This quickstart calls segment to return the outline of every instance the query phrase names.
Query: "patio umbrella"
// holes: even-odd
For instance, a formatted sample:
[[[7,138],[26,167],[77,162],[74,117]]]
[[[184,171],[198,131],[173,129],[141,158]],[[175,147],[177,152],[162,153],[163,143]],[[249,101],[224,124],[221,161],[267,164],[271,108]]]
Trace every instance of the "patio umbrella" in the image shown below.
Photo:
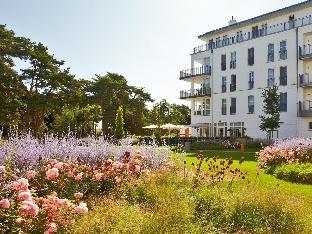
[[[143,127],[143,129],[155,129],[159,127],[156,125],[151,125]]]
[[[169,124],[166,124],[159,127],[163,129],[168,129],[169,130],[169,134],[170,136],[170,131],[173,129],[179,129],[177,130],[181,129],[181,126],[176,125],[168,123]]]

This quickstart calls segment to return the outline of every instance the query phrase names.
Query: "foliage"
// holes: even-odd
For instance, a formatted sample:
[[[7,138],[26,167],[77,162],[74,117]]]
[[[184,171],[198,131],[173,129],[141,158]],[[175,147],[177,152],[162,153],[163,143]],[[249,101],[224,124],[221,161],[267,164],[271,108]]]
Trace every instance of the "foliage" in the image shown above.
[[[280,126],[280,102],[278,92],[278,88],[277,86],[273,86],[262,90],[263,104],[263,109],[264,115],[260,115],[259,117],[261,120],[260,129],[269,133],[271,139],[271,134],[273,134],[273,131],[279,128]]]
[[[119,139],[123,138],[125,134],[124,131],[124,125],[123,112],[123,108],[120,106],[117,111],[116,115],[115,124],[115,136],[118,140]]]
[[[74,131],[78,137],[83,137],[89,135],[96,135],[96,125],[102,118],[102,114],[100,106],[96,105],[87,105],[87,106],[79,108],[80,107],[72,108],[66,105],[62,110],[55,118],[53,122],[53,126],[55,133],[68,134]]]
[[[112,134],[112,129],[114,126],[115,117],[119,106],[122,106],[124,110],[125,126],[125,130],[135,134],[138,133],[145,123],[144,122],[145,107],[145,103],[153,101],[149,93],[145,92],[144,89],[129,85],[126,79],[121,75],[114,73],[108,73],[104,76],[97,75],[93,80],[90,86],[89,90],[91,94],[90,98],[92,103],[100,105],[102,110],[102,126],[104,134]]]
[[[294,164],[284,164],[276,168],[274,174],[276,178],[296,183],[308,184],[312,184],[312,163],[296,163]]]
[[[167,123],[171,123],[177,125],[186,125],[190,124],[191,120],[190,109],[188,106],[182,105],[172,104],[168,103],[166,99],[163,99],[154,105],[152,110],[151,111],[152,115],[151,116],[151,123],[158,125],[156,126],[160,126]]]

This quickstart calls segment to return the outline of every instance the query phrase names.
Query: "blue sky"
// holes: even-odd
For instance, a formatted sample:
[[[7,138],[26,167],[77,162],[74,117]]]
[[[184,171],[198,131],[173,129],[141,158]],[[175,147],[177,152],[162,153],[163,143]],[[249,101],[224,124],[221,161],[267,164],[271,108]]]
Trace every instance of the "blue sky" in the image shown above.
[[[8,28],[14,30],[17,35],[29,37],[34,41],[44,43],[55,56],[66,61],[66,65],[76,77],[90,79],[96,74],[104,74],[109,71],[122,74],[129,80],[130,84],[145,88],[157,100],[165,98],[171,102],[188,104],[179,100],[179,90],[190,89],[189,84],[178,79],[179,71],[190,67],[190,54],[193,47],[203,44],[196,37],[201,34],[219,27],[225,26],[232,15],[239,21],[290,5],[301,2],[301,0],[229,0],[218,1],[206,0],[57,0],[50,1],[46,0],[1,0],[0,11],[0,24],[7,24]]]

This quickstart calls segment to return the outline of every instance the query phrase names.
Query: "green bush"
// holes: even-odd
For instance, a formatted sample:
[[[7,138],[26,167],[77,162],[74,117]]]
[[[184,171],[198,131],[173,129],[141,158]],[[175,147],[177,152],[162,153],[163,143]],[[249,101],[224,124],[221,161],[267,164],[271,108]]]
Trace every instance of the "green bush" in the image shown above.
[[[296,163],[294,164],[284,164],[280,166],[275,169],[275,174],[276,178],[291,182],[305,184],[312,184],[312,163],[305,163],[299,164],[301,163]]]

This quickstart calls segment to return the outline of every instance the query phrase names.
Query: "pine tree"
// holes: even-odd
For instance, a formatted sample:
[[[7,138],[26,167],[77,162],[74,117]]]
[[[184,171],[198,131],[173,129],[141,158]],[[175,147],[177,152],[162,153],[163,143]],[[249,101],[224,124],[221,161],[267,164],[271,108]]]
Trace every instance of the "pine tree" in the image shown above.
[[[266,89],[263,89],[262,94],[263,99],[264,97],[263,104],[263,109],[264,115],[260,115],[259,117],[261,120],[260,129],[268,133],[270,139],[272,135],[274,130],[277,130],[280,126],[280,98],[278,92],[278,88],[277,86],[273,86]]]
[[[123,108],[120,106],[117,111],[115,121],[115,137],[118,139],[120,139],[124,137],[124,125],[123,112]]]

